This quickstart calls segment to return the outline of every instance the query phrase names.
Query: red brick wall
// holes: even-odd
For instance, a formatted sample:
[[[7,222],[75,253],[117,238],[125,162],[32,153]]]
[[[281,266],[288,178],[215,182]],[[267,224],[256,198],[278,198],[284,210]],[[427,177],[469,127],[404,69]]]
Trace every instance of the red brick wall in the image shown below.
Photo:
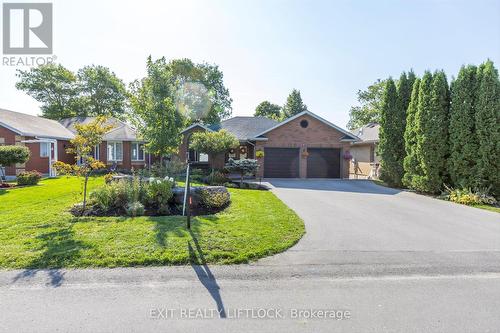
[[[348,178],[350,163],[342,158],[345,150],[349,150],[350,145],[349,142],[339,142],[344,135],[343,133],[308,115],[304,115],[265,134],[269,141],[256,141],[256,149],[261,151],[265,147],[280,147],[301,148],[301,153],[309,148],[341,148],[341,174],[343,178]],[[306,179],[307,171],[307,157],[301,156],[299,165],[300,177]],[[259,176],[263,176],[264,166],[264,158],[258,160],[260,164]],[[305,119],[309,123],[307,128],[302,128],[299,123]]]
[[[123,141],[123,160],[117,163],[117,169],[121,169],[129,171],[133,168],[134,169],[141,169],[147,167],[149,164],[149,154],[145,151],[145,157],[144,161],[131,161],[131,141]],[[99,159],[105,164],[109,167],[115,162],[111,161],[107,161],[107,142],[103,141],[100,146],[99,151]],[[152,156],[151,163],[155,163],[155,157]]]

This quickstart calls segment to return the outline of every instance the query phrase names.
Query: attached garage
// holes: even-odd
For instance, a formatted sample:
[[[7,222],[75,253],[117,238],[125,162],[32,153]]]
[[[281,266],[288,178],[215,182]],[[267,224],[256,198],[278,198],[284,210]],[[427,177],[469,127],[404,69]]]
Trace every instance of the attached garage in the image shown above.
[[[264,150],[264,177],[269,178],[299,178],[299,152],[300,154],[299,148],[267,148],[267,146]]]
[[[340,152],[341,150],[337,148],[308,148],[307,167],[307,178],[340,178]]]

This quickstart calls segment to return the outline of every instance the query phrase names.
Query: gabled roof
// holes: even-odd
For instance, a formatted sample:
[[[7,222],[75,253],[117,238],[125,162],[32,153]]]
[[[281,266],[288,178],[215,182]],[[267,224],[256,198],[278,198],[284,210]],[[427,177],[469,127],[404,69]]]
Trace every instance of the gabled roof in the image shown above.
[[[181,134],[182,134],[192,129],[193,128],[199,127],[203,129],[209,131],[213,131],[210,128],[202,124],[198,123],[194,123],[182,131]]]
[[[238,116],[223,121],[219,124],[210,126],[210,129],[216,131],[223,129],[231,133],[237,137],[240,141],[244,141],[255,138],[257,134],[278,124],[278,122],[269,118],[260,116],[254,117],[250,117]]]
[[[71,139],[75,136],[71,131],[66,128],[57,121],[13,111],[2,109],[0,109],[0,125],[22,136],[40,137],[67,140]]]
[[[308,115],[318,120],[331,127],[344,134],[341,141],[356,141],[361,140],[355,135],[347,131],[328,121],[313,113],[309,111],[304,111],[293,116],[288,118],[272,127],[269,128],[255,135],[255,137],[261,136],[287,123],[304,115]]]
[[[103,140],[106,141],[138,141],[137,134],[135,129],[126,123],[119,120],[115,118],[108,118],[105,125],[112,125],[113,127],[109,132],[104,135]],[[75,124],[87,124],[95,120],[95,117],[74,117],[60,120],[60,123],[73,133],[76,133]]]
[[[370,123],[366,125],[357,129],[353,130],[352,133],[361,139],[360,143],[377,142],[379,141],[379,135],[380,125],[377,123]]]

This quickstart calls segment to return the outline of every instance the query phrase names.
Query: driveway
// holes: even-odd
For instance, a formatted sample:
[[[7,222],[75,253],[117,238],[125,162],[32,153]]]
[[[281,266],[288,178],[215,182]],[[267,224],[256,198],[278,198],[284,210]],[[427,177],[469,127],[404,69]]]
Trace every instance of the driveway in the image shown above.
[[[389,262],[409,263],[416,262],[429,263],[433,262],[449,264],[454,261],[462,265],[479,260],[484,263],[499,259],[500,247],[500,214],[439,200],[409,192],[383,187],[367,180],[281,180],[267,180],[273,187],[273,192],[290,207],[304,220],[307,233],[297,245],[285,253],[274,257],[261,260],[260,264],[278,264],[282,262],[299,264],[340,263],[370,261],[382,263]]]

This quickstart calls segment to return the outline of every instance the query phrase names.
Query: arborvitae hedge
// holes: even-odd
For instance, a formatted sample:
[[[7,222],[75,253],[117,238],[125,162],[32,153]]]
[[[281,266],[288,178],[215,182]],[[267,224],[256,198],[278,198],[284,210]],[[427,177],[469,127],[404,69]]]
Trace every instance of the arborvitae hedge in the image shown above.
[[[402,175],[402,165],[399,160],[398,151],[399,147],[397,142],[402,139],[398,135],[402,116],[400,114],[398,102],[398,98],[396,86],[392,78],[389,78],[386,83],[386,87],[384,91],[382,104],[378,151],[381,158],[381,179],[393,186],[398,186],[398,175]]]
[[[450,155],[447,163],[452,185],[461,188],[476,188],[478,184],[478,179],[477,170],[478,144],[475,127],[475,113],[477,93],[477,83],[476,79],[477,71],[477,67],[472,65],[467,66],[462,66],[456,79],[452,82],[451,95],[449,138]]]
[[[489,59],[478,68],[478,90],[475,117],[475,121],[476,133],[479,145],[477,155],[477,173],[480,188],[490,188],[494,194],[500,195],[500,114],[500,83],[498,73],[493,64]]]
[[[404,175],[402,181],[405,186],[412,188],[414,185],[414,177],[421,173],[419,162],[416,151],[417,149],[417,126],[416,117],[418,106],[418,100],[420,84],[420,79],[417,78],[413,84],[413,88],[410,101],[407,112],[406,125],[404,136],[406,156],[404,158]]]

